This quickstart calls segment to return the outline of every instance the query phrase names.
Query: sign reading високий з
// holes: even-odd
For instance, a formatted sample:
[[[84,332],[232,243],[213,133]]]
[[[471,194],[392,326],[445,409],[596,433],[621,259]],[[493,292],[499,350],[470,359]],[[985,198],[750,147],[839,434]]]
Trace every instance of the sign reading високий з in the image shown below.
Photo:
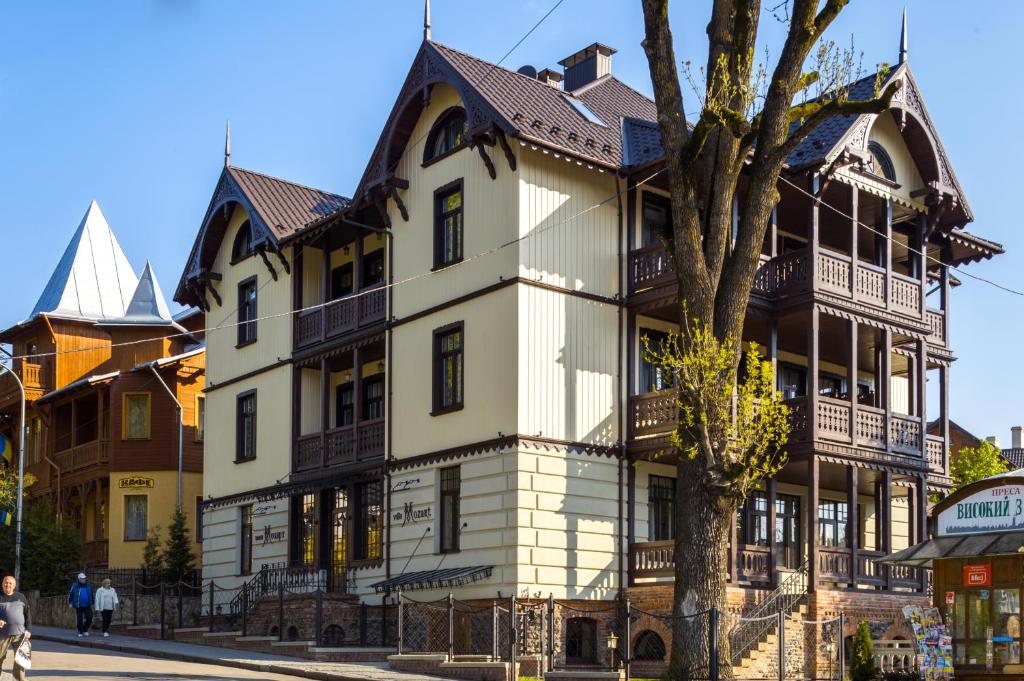
[[[1024,531],[1024,485],[1016,484],[1009,484],[984,489],[950,506],[939,513],[937,520],[937,536],[1016,531]]]

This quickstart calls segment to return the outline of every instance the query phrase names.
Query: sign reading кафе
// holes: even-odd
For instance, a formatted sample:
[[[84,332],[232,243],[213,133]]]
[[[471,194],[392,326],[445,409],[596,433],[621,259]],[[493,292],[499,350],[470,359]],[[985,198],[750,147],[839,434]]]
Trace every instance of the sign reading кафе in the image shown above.
[[[937,519],[937,536],[1015,531],[1024,531],[1024,485],[1015,483],[986,488],[955,503],[940,512]]]

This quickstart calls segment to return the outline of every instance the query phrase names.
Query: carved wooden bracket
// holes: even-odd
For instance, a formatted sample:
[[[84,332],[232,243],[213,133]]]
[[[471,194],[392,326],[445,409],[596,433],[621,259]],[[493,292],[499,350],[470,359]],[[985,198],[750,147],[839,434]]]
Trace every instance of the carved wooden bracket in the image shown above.
[[[276,270],[271,263],[267,256],[265,247],[261,247],[257,250],[263,262],[271,275],[273,280],[276,281],[278,280],[278,275]]]
[[[505,133],[499,129],[496,129],[496,134],[497,140],[501,147],[511,170],[515,171],[517,167],[517,162],[515,157],[507,140]]]

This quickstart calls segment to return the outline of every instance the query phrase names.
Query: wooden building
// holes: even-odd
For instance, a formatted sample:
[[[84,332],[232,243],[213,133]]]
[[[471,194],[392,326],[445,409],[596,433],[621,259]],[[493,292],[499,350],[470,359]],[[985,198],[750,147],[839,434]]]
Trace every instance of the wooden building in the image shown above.
[[[670,233],[654,103],[611,74],[613,49],[597,42],[563,59],[564,75],[552,69],[504,69],[431,40],[427,32],[351,200],[226,166],[174,297],[231,326],[208,339],[218,435],[206,445],[205,576],[223,583],[257,581],[260,571],[327,571],[333,588],[374,602],[398,583],[437,598],[449,590],[438,569],[459,568],[459,599],[538,593],[585,603],[628,596],[647,610],[671,609],[674,528],[673,401],[669,379],[644,361],[640,343],[676,328],[675,274],[660,235]],[[789,464],[738,513],[730,549],[729,608],[745,612],[776,590],[797,588],[812,618],[870,619],[886,638],[903,633],[900,605],[927,602],[927,571],[877,565],[876,559],[924,538],[928,496],[948,491],[949,374],[955,355],[948,336],[954,283],[950,269],[1001,254],[1001,246],[965,231],[972,214],[907,62],[902,62],[885,77],[902,83],[890,112],[832,120],[793,152],[778,186],[782,197],[763,248],[743,339],[766,348],[793,416]],[[874,74],[851,85],[852,98],[871,96]],[[596,641],[575,642],[576,649],[600,650]]]
[[[177,500],[178,410],[159,377],[184,407],[184,506],[193,531],[202,473],[201,415],[205,352],[191,331],[202,330],[203,317],[192,312],[181,317],[181,323],[172,318],[152,268],[147,263],[141,278],[135,274],[97,204],[92,202],[32,312],[25,320],[0,333],[0,341],[10,348],[12,368],[25,384],[27,401],[25,470],[37,479],[28,490],[28,503],[48,498],[62,518],[78,527],[84,546],[85,566],[139,567],[146,535],[158,526],[167,528]],[[19,392],[12,377],[0,375],[0,412],[4,434],[17,443]]]

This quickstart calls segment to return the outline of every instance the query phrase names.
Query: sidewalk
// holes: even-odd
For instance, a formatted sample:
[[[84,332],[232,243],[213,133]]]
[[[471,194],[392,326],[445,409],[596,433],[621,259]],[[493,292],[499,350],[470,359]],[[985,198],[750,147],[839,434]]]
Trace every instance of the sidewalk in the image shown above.
[[[91,637],[77,638],[76,631],[36,625],[31,631],[34,639],[165,659],[217,665],[267,673],[286,674],[323,681],[440,681],[439,677],[393,671],[388,668],[386,663],[335,663],[317,662],[298,658],[184,643],[167,640],[152,640],[112,634],[109,638],[103,638],[94,632]]]

